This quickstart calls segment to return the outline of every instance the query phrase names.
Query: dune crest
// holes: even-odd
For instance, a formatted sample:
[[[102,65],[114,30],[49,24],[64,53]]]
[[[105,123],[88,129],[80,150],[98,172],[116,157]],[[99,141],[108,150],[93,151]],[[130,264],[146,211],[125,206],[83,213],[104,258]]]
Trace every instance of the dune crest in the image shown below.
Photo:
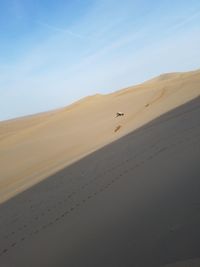
[[[165,113],[199,96],[200,96],[200,71],[192,71],[194,72],[182,73],[165,74],[139,85],[127,88],[111,94],[90,96],[83,99],[65,108],[32,116],[0,123],[0,203],[16,194],[24,190],[53,173],[105,145],[123,136]],[[123,111],[125,116],[116,118],[116,112]]]

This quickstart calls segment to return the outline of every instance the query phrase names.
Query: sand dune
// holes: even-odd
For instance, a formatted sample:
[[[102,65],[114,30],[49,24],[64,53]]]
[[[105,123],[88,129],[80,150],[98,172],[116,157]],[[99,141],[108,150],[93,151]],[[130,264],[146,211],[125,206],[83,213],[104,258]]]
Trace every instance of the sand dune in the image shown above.
[[[193,71],[195,72],[181,73],[165,74],[139,85],[127,88],[108,95],[94,95],[81,100],[65,108],[58,110],[14,120],[3,122],[0,123],[0,200],[1,202],[22,191],[53,173],[105,145],[119,138],[144,125],[150,121],[171,110],[199,96],[200,94],[200,71]],[[114,118],[117,111],[125,112],[125,116]]]
[[[67,267],[130,267],[134,266],[143,267],[199,267],[200,251],[200,196],[199,192],[200,184],[200,167],[199,163],[200,155],[200,97],[199,97],[157,118],[125,136],[109,144],[58,172],[0,205],[0,266],[13,267]]]

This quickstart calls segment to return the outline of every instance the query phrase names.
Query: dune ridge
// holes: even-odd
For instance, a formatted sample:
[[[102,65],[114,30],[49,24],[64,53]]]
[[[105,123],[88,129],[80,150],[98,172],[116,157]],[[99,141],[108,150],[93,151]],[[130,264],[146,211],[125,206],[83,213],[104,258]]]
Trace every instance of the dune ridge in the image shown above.
[[[200,95],[200,70],[184,73],[179,73],[165,74],[139,85],[131,87],[106,95],[96,95],[87,97],[65,108],[19,119],[2,122],[0,124],[0,203],[33,185],[53,173],[74,162],[88,154],[125,135],[167,112],[194,99]],[[125,116],[116,118],[115,116],[118,111],[124,112]]]

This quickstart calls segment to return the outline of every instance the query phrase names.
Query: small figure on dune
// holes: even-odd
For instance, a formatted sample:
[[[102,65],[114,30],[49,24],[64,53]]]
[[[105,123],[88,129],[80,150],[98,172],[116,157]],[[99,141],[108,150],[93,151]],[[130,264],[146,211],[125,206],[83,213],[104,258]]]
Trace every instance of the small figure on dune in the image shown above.
[[[116,117],[123,116],[124,116],[124,113],[122,112],[117,112],[116,115]]]
[[[114,132],[117,132],[119,130],[121,130],[119,129],[123,126],[119,125],[115,128]]]

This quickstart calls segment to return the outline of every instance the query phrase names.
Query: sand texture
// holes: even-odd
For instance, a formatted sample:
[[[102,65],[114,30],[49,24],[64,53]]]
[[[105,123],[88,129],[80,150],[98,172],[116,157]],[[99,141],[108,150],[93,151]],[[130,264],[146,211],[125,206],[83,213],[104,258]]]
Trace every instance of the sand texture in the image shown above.
[[[143,267],[182,267],[199,266],[200,250],[200,159],[200,99],[199,97],[163,115],[140,128],[117,140],[67,167],[4,203],[0,207],[0,266],[7,267],[34,267],[38,266],[47,267],[130,267],[134,266]]]
[[[52,174],[104,146],[142,126],[165,113],[199,96],[200,94],[200,71],[192,71],[194,72],[182,73],[164,74],[143,84],[132,87],[107,95],[95,95],[81,100],[68,107],[45,113],[0,123],[0,203],[23,191]],[[126,115],[115,118],[115,116],[118,111],[124,112]]]

